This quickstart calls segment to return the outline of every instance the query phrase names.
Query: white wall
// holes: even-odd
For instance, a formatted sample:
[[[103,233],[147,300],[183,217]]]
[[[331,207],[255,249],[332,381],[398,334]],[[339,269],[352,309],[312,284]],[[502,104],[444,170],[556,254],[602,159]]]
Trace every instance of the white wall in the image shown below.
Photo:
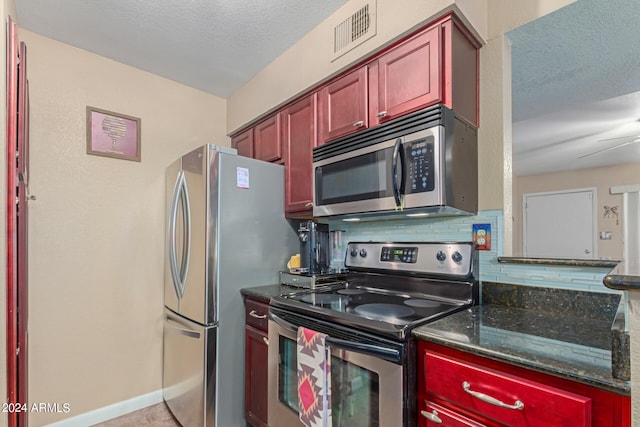
[[[29,240],[30,316],[29,390],[31,402],[69,403],[72,411],[67,414],[31,414],[30,426],[38,426],[158,390],[161,386],[164,237],[165,167],[181,154],[204,143],[229,144],[225,135],[226,101],[205,93],[21,29],[21,39],[27,42],[31,109],[31,191],[38,199],[30,204]],[[141,118],[142,158],[141,163],[86,155],[86,109],[88,105]]]

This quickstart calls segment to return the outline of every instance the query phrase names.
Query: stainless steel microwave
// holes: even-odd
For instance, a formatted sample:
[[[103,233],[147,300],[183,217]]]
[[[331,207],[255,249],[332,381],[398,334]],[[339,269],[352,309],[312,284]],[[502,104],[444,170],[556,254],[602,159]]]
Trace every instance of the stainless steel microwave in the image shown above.
[[[382,125],[325,144],[313,149],[313,186],[314,200],[313,213],[315,217],[340,216],[347,220],[370,219],[388,215],[413,217],[428,216],[467,215],[477,213],[478,193],[477,128],[457,116],[453,111],[442,105],[437,105],[408,115]]]

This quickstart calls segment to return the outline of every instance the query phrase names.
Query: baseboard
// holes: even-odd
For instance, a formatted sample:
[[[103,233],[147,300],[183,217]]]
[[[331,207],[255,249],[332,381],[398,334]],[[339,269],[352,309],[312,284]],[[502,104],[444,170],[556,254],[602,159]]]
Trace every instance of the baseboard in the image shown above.
[[[84,427],[89,426],[109,420],[129,413],[161,402],[163,401],[163,397],[162,390],[158,390],[147,394],[138,396],[128,400],[120,402],[92,411],[76,416],[65,419],[48,425],[50,427]]]

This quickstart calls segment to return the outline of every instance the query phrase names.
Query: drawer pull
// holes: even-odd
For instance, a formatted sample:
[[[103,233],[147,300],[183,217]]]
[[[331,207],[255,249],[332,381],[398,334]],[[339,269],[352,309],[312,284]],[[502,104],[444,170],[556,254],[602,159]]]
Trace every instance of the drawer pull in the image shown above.
[[[358,121],[353,124],[353,127],[363,127],[364,125],[364,121],[360,120],[362,121]]]
[[[499,407],[516,410],[524,410],[524,403],[518,400],[512,405],[507,404],[495,398],[490,396],[483,393],[477,392],[470,389],[470,384],[466,381],[462,383],[464,391],[476,398],[477,398],[485,402]]]
[[[256,314],[258,313],[254,310],[250,310],[252,311],[248,314],[252,317],[259,319],[266,319],[267,317],[266,313],[265,315]]]
[[[433,423],[442,424],[442,420],[438,417],[438,414],[436,410],[434,410],[430,413],[426,411],[422,410],[424,411],[421,411],[421,415]]]
[[[269,341],[266,337],[262,337],[262,339],[264,343],[264,344],[268,346],[269,345]]]

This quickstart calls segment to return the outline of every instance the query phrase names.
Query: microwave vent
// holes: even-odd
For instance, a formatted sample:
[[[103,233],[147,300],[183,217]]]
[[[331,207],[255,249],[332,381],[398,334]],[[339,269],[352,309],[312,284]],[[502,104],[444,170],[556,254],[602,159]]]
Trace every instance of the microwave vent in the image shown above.
[[[349,16],[334,27],[333,48],[333,60],[338,58],[370,38],[376,34],[376,0],[371,0],[363,5],[359,4],[356,10],[351,9]]]

